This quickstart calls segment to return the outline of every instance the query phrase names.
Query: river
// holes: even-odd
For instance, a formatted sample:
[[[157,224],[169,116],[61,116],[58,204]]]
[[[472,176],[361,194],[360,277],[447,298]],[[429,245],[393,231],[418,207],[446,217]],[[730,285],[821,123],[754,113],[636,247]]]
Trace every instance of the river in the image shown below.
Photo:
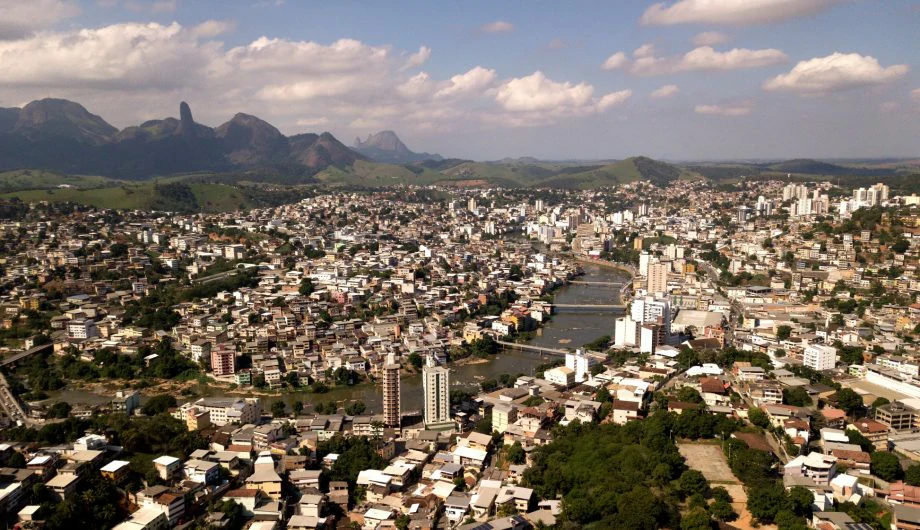
[[[547,323],[536,331],[536,336],[527,343],[554,348],[577,348],[604,335],[613,335],[614,321],[618,313],[561,310]],[[450,370],[451,388],[475,390],[480,380],[498,377],[502,373],[530,375],[535,367],[552,360],[536,354],[505,349],[485,363],[452,366]],[[305,393],[286,393],[279,396],[263,397],[263,408],[268,409],[271,403],[280,399],[289,405],[298,400],[307,404],[311,403],[335,401],[341,404],[359,400],[364,402],[369,412],[379,412],[381,408],[382,391],[378,385],[368,383],[349,387],[335,387],[325,394]],[[554,302],[562,304],[620,304],[619,287],[602,285],[568,285],[556,291]],[[403,411],[419,411],[422,407],[422,385],[420,373],[402,377],[401,391]],[[629,278],[623,271],[588,263],[583,265],[585,273],[579,280],[593,282],[621,282]],[[111,399],[94,393],[69,388],[53,396],[59,399],[64,399],[71,403],[99,404]]]

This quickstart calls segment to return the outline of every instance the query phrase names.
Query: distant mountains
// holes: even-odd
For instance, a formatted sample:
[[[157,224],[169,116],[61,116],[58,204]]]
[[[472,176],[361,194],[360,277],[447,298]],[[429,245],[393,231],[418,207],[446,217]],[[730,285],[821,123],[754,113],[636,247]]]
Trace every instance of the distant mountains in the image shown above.
[[[285,136],[272,125],[254,116],[238,113],[229,121],[215,128],[195,123],[188,103],[180,103],[179,117],[148,121],[120,131],[78,103],[60,99],[43,99],[19,108],[0,108],[0,170],[27,168],[127,178],[138,178],[187,172],[212,171],[231,171],[256,167],[271,167],[282,172],[309,175],[331,166],[347,167],[364,158],[328,133]]]
[[[397,164],[408,164],[425,161],[442,161],[443,157],[437,154],[421,153],[416,153],[410,150],[392,130],[385,130],[368,136],[363,142],[360,138],[355,138],[354,150],[374,161],[379,162]]]

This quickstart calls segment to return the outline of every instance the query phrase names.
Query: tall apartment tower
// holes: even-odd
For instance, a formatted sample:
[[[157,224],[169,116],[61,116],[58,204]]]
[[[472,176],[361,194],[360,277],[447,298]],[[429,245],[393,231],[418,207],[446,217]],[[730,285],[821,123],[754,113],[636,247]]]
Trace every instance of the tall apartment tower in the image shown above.
[[[400,405],[400,365],[396,362],[394,353],[390,352],[383,370],[383,406],[384,424],[388,427],[399,427],[401,410]]]
[[[670,263],[653,263],[648,266],[647,279],[647,290],[649,294],[662,293],[667,292],[667,286],[668,274],[670,267]]]
[[[222,376],[233,375],[235,372],[235,351],[231,345],[222,344],[211,350],[210,356],[211,368],[214,375],[219,377]]]
[[[449,371],[446,367],[438,365],[433,356],[428,356],[423,372],[424,412],[424,419],[426,427],[431,428],[443,427],[451,424],[450,411],[449,384]]]

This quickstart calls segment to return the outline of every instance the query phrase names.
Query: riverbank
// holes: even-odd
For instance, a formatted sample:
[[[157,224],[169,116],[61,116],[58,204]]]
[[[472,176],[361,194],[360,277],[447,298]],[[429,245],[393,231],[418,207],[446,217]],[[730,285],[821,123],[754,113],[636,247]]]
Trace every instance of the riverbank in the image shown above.
[[[628,273],[631,280],[637,273],[635,267],[629,264],[618,263],[605,260],[576,257],[575,261],[581,264],[590,264],[605,268],[617,270]]]

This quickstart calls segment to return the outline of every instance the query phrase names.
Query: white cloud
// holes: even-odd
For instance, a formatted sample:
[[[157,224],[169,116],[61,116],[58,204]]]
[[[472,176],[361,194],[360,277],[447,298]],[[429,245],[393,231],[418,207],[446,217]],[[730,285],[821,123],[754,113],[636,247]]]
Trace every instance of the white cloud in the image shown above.
[[[669,5],[664,2],[657,3],[649,7],[641,17],[640,22],[648,25],[705,24],[744,25],[771,23],[814,14],[840,1],[841,0],[679,0]]]
[[[602,65],[602,69],[607,70],[612,70],[621,68],[627,64],[628,60],[624,52],[616,52],[606,59],[606,60]]]
[[[80,13],[80,9],[76,2],[68,0],[27,0],[23,1],[7,0],[0,2],[0,40],[26,37],[37,31],[52,27],[62,20],[75,16]]]
[[[649,43],[642,46],[633,51],[633,56],[637,58],[648,57],[655,55],[655,49],[653,45]]]
[[[609,93],[600,98],[597,104],[597,110],[600,112],[604,112],[610,108],[621,104],[628,100],[632,95],[632,90],[621,90],[613,93]]]
[[[431,56],[431,49],[425,46],[421,46],[418,52],[409,56],[409,58],[405,64],[402,68],[405,69],[409,69],[414,68],[420,66],[426,62]]]
[[[712,104],[708,105],[695,105],[695,112],[699,114],[718,115],[732,117],[743,116],[749,114],[752,110],[750,104],[737,104],[723,105]]]
[[[905,64],[882,67],[874,57],[860,55],[856,53],[845,54],[836,52],[828,56],[815,58],[800,62],[788,73],[779,75],[765,82],[764,89],[772,91],[789,91],[807,94],[820,94],[867,86],[884,84],[903,77],[910,69]]]
[[[713,46],[727,42],[731,39],[726,35],[722,33],[714,31],[710,31],[697,34],[692,41],[695,46]]]
[[[192,35],[198,38],[210,38],[218,36],[225,33],[233,31],[236,27],[236,23],[234,21],[224,20],[208,20],[192,28]]]
[[[677,85],[669,84],[671,85],[665,85],[657,89],[650,93],[650,97],[654,99],[664,99],[669,98],[679,93],[679,89]]]
[[[912,90],[910,94],[913,99],[920,101],[920,88],[917,88]]]
[[[424,95],[429,94],[434,90],[434,83],[426,72],[420,72],[397,87],[398,92],[409,99],[414,99]]]
[[[539,70],[529,76],[511,79],[498,88],[496,99],[507,111],[536,111],[559,110],[567,108],[577,109],[587,106],[592,100],[594,87],[584,82],[574,85],[568,82],[558,83],[547,77]]]
[[[125,23],[96,29],[86,29],[73,32],[44,34],[28,39],[0,42],[0,85],[34,87],[60,86],[110,89],[174,87],[195,76],[196,70],[205,68],[214,60],[213,47],[198,43],[194,30],[186,30],[176,23],[170,25]]]
[[[495,99],[507,112],[503,114],[483,117],[488,121],[517,127],[530,126],[551,123],[561,118],[583,116],[601,113],[623,103],[631,97],[633,91],[623,90],[606,94],[599,99],[594,97],[594,87],[587,83],[557,82],[549,78],[540,70],[528,76],[508,80],[498,87]]]
[[[785,62],[788,58],[782,51],[775,49],[769,49],[753,50],[741,48],[737,48],[724,52],[719,52],[708,46],[704,46],[693,49],[682,56],[674,57],[661,57],[649,56],[641,57],[634,62],[630,71],[636,75],[647,76],[694,71],[711,71],[745,69],[757,68],[779,64]]]
[[[505,33],[513,31],[515,29],[514,25],[508,22],[502,21],[497,21],[489,23],[483,25],[478,28],[480,32],[485,33]]]
[[[452,76],[448,82],[434,94],[435,98],[440,98],[478,94],[491,85],[496,78],[496,74],[495,70],[484,68],[480,66],[476,66],[465,73]]]
[[[457,129],[475,131],[484,125],[508,127],[545,123],[600,113],[623,103],[632,95],[626,90],[597,96],[591,84],[555,81],[540,73],[500,82],[498,72],[481,65],[441,80],[425,72],[412,72],[404,66],[430,60],[431,50],[423,46],[413,53],[350,39],[322,43],[262,37],[230,48],[219,37],[233,26],[228,22],[208,21],[197,25],[121,23],[92,29],[47,32],[13,41],[0,41],[0,101],[22,103],[41,97],[59,97],[78,101],[118,126],[134,125],[152,118],[175,116],[179,100],[189,101],[198,122],[217,126],[235,112],[245,112],[265,119],[290,134],[322,126],[346,137],[381,126],[396,129],[439,131]]]

